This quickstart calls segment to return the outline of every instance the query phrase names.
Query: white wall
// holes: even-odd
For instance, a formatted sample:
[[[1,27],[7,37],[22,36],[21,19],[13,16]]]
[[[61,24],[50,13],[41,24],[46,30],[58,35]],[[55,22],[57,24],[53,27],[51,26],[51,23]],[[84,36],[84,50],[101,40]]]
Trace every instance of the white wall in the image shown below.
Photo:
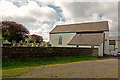
[[[105,54],[109,54],[109,31],[104,31],[105,35],[105,43],[104,46],[105,44],[104,49]]]
[[[109,50],[111,51],[115,51],[115,45],[109,45]]]
[[[87,46],[81,45],[80,45],[77,47],[84,48],[91,48],[91,46],[85,45]],[[76,47],[76,45],[67,45],[70,47]],[[99,48],[99,46],[94,46],[94,48]]]
[[[88,46],[78,45],[78,47],[83,48],[91,48],[91,46]],[[76,47],[76,45],[67,45],[70,47]]]
[[[109,45],[110,52],[109,53],[109,54],[116,55],[117,55],[118,51],[118,48],[114,48],[116,47],[113,45]]]
[[[68,45],[68,47],[76,47],[76,45]]]
[[[108,53],[112,55],[117,55],[118,51],[117,47],[115,50],[116,51],[112,51]]]
[[[115,40],[116,43],[115,48],[119,48],[118,47],[119,40]]]
[[[50,34],[50,44],[52,44],[52,47],[68,47],[68,45],[67,45],[76,33],[61,33],[59,34]],[[57,44],[59,43],[59,39],[60,35],[62,38],[62,45]]]
[[[98,56],[103,56],[103,41],[99,47]]]

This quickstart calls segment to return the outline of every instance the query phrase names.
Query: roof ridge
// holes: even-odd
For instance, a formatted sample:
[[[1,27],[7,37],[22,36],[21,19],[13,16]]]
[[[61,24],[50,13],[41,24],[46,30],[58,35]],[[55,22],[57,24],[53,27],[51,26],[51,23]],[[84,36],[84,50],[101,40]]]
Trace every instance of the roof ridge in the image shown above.
[[[57,25],[55,26],[63,26],[76,25],[84,24],[97,23],[108,22],[107,19],[106,21],[102,21],[92,22],[88,22],[76,23],[69,24]]]

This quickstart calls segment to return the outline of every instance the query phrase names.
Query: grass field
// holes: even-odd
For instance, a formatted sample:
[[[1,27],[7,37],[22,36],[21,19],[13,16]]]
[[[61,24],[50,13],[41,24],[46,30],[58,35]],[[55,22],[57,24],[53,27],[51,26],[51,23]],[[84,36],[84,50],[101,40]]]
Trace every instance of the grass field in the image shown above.
[[[92,60],[96,60],[98,59],[97,57],[89,56],[69,56],[65,57],[49,57],[35,58],[13,58],[15,59],[10,58],[6,58],[2,60],[2,77],[5,78],[13,78],[18,76],[22,74],[24,74],[28,72],[36,67],[40,66],[44,66],[52,64],[65,63],[80,61]]]

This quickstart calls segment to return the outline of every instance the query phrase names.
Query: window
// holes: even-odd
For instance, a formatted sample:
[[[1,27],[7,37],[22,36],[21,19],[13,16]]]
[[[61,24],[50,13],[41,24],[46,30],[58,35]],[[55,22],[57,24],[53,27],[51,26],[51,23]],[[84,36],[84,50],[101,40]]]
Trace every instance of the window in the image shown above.
[[[115,47],[116,43],[115,40],[109,40],[109,45],[110,51],[115,51]]]
[[[115,40],[109,40],[109,45],[116,45],[116,44]]]
[[[62,45],[62,37],[60,35],[59,40],[59,44]]]

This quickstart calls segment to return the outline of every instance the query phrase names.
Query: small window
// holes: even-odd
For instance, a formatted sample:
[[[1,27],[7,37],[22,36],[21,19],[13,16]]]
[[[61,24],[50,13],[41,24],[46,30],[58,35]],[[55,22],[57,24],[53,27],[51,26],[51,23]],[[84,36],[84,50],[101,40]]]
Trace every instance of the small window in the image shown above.
[[[109,45],[116,45],[116,44],[115,40],[109,40]]]
[[[116,43],[115,40],[109,40],[109,45],[110,51],[115,51],[115,47]]]
[[[59,44],[62,45],[62,37],[60,35],[59,40]]]

